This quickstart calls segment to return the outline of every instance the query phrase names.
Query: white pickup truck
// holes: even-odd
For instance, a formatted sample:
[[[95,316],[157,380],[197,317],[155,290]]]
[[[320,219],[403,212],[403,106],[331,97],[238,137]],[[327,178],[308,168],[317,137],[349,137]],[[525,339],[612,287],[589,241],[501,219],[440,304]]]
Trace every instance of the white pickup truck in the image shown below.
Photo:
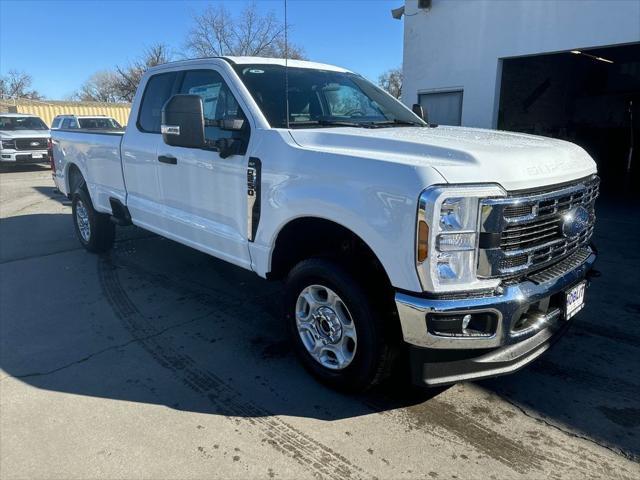
[[[338,389],[363,390],[384,380],[397,358],[409,359],[413,382],[429,387],[513,372],[542,354],[568,327],[570,319],[583,307],[585,290],[596,255],[590,241],[594,226],[594,206],[599,184],[595,163],[582,148],[564,141],[514,133],[432,125],[362,77],[339,67],[308,62],[255,58],[224,57],[182,61],[154,67],[145,74],[138,89],[125,133],[108,131],[53,130],[54,177],[59,189],[72,199],[74,225],[80,241],[90,252],[102,252],[113,246],[115,225],[134,224],[269,278],[285,280],[285,314],[294,348],[306,368],[322,381]]]
[[[0,165],[13,165],[25,163],[49,163],[50,134],[49,129],[43,121],[35,115],[15,113],[0,113]]]

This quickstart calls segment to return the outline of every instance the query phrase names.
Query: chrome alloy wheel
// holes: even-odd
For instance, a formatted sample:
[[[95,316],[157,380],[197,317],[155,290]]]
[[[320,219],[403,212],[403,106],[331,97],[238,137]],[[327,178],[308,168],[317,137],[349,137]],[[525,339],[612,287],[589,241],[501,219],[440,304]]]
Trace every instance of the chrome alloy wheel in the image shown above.
[[[91,230],[88,212],[84,204],[81,200],[78,200],[76,204],[76,219],[79,231],[82,237],[85,242],[89,242],[91,233]]]
[[[327,287],[320,285],[312,285],[307,287],[299,294],[296,304],[296,323],[299,335],[305,347],[311,356],[324,367],[335,370],[345,369],[352,361],[356,353],[357,341],[356,329],[352,318],[345,304],[337,294]]]

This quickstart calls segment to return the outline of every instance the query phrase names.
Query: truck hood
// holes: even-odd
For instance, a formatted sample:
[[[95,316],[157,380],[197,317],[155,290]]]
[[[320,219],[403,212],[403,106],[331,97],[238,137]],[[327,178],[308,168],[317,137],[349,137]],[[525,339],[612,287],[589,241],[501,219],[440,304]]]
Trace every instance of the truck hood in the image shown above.
[[[50,130],[0,130],[0,138],[4,139],[27,138],[50,138]]]
[[[416,167],[433,167],[450,183],[498,183],[508,191],[540,187],[573,180],[587,176],[596,172],[595,162],[582,148],[572,143],[555,139],[511,132],[459,127],[439,126],[435,128],[413,127],[379,128],[375,129],[355,128],[291,129],[291,135],[296,143],[304,148],[403,163]]]

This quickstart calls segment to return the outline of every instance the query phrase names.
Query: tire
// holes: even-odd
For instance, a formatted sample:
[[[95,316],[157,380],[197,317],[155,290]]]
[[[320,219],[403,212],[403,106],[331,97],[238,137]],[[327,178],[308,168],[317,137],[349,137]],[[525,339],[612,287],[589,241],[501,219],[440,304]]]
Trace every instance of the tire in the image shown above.
[[[289,273],[285,288],[285,315],[294,350],[306,369],[321,382],[337,390],[352,392],[363,392],[380,383],[390,375],[396,355],[396,348],[384,323],[386,319],[384,308],[379,308],[363,288],[364,284],[349,270],[334,260],[319,258],[312,258],[298,263]],[[333,294],[337,295],[339,301],[334,301]],[[339,330],[341,339],[337,340]]]
[[[88,251],[94,253],[100,253],[105,252],[111,249],[114,243],[115,237],[115,226],[110,220],[109,215],[97,212],[94,209],[89,194],[85,188],[81,187],[76,190],[72,197],[72,212],[74,225],[77,236],[84,248]]]

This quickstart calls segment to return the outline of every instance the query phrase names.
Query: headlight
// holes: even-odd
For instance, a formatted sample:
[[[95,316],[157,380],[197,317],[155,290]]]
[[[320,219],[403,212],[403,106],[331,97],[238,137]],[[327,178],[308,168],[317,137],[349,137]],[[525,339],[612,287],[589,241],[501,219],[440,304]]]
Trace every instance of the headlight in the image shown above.
[[[480,224],[479,208],[481,199],[489,197],[503,197],[507,194],[502,188],[496,185],[442,186],[430,187],[421,194],[419,201],[416,236],[416,259],[418,273],[424,290],[436,293],[494,288],[500,283],[497,279],[477,279],[477,261]]]
[[[2,149],[15,149],[15,145],[14,140],[2,140],[0,143]]]

